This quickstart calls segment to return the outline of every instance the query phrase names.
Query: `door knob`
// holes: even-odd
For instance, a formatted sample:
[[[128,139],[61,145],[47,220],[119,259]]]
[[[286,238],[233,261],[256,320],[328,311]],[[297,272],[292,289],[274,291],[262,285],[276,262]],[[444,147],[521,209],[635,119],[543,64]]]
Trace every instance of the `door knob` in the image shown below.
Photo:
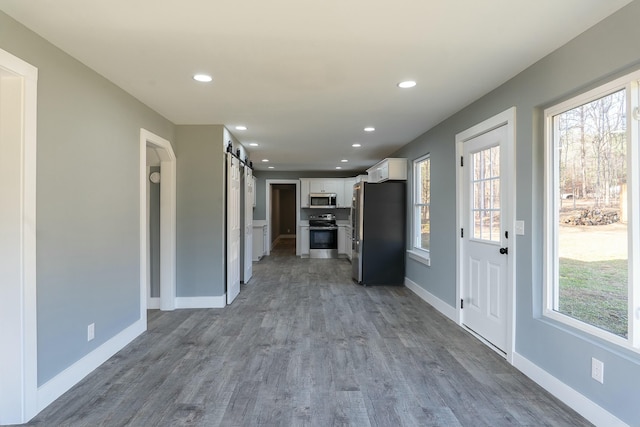
[[[505,248],[500,248],[500,254],[508,254],[508,247],[503,247]]]

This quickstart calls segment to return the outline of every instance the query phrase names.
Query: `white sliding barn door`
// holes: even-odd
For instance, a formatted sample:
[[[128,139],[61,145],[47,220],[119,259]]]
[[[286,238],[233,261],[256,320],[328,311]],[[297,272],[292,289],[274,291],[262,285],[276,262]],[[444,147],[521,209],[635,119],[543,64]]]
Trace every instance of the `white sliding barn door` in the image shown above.
[[[252,257],[253,241],[252,237],[253,227],[253,223],[252,219],[253,215],[254,185],[254,180],[252,175],[252,171],[249,167],[245,166],[244,193],[244,205],[245,209],[244,216],[244,251],[244,283],[248,282],[252,276]]]
[[[227,267],[227,291],[226,295],[228,304],[232,303],[240,291],[240,249],[241,245],[240,202],[240,173],[239,160],[230,154],[227,154]]]

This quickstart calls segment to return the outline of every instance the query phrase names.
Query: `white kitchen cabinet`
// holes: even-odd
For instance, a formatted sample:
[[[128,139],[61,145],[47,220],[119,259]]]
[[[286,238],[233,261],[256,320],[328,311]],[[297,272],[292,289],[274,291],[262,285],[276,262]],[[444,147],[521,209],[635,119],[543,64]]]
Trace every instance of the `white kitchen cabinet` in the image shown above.
[[[309,257],[310,249],[309,230],[309,226],[301,226],[299,235],[300,237],[300,252],[302,257]]]
[[[302,178],[300,180],[300,203],[302,208],[308,208],[310,202],[309,198],[310,188],[309,189],[310,183],[310,179]]]
[[[259,261],[266,253],[266,245],[268,244],[267,233],[267,229],[266,225],[253,225],[253,237],[252,260],[255,261]]]
[[[350,261],[351,259],[352,241],[351,226],[347,225],[338,225],[338,254],[343,257],[346,256]]]
[[[310,179],[309,182],[309,193],[338,193],[338,179]]]
[[[346,208],[350,208],[352,205],[353,190],[353,186],[356,182],[356,178],[346,178],[342,180],[342,192],[338,196],[337,201],[338,207]]]
[[[367,170],[368,176],[369,177],[368,182],[377,183],[389,180],[407,180],[407,158],[387,158]]]
[[[263,228],[263,254],[267,254],[269,248],[267,247],[271,244],[267,235],[267,231],[268,229],[266,225]]]
[[[338,229],[338,254],[341,255],[346,254],[345,240],[346,232],[346,226],[339,226]]]

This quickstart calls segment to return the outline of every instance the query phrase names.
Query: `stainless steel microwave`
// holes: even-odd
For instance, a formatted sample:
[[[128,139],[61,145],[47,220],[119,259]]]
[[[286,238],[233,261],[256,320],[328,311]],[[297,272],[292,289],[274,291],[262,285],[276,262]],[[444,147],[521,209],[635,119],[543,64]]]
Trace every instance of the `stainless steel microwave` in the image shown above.
[[[337,204],[337,193],[309,193],[309,208],[336,208]]]

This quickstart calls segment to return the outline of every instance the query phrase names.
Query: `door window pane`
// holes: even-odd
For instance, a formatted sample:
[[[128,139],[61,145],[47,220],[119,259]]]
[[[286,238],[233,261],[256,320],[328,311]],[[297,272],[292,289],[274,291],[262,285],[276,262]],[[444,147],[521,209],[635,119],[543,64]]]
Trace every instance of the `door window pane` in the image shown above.
[[[473,167],[472,175],[472,207],[474,222],[472,229],[474,239],[496,242],[500,242],[500,217],[499,213],[500,207],[500,160],[499,156],[500,150],[500,146],[494,146],[472,154],[472,159],[471,163]]]

